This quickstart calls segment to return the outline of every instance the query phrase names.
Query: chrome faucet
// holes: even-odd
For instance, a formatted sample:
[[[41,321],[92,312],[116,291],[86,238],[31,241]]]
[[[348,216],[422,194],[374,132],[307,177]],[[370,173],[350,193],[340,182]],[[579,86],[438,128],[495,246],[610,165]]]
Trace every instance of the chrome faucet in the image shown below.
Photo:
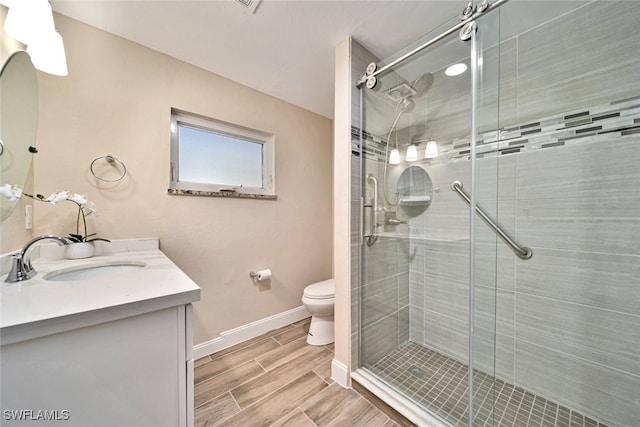
[[[51,235],[43,235],[33,239],[27,243],[21,251],[12,255],[12,267],[10,272],[5,280],[8,283],[14,283],[20,281],[28,280],[36,275],[38,273],[31,264],[31,254],[37,243],[46,240],[51,240],[61,245],[68,245],[69,241],[62,237]]]

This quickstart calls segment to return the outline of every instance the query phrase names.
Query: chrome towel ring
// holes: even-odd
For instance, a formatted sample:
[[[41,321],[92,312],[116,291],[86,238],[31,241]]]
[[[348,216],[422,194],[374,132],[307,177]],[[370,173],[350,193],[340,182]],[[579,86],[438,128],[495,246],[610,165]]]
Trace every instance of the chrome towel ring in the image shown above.
[[[120,181],[125,177],[127,170],[125,164],[121,161],[115,157],[111,155],[105,155],[94,158],[90,165],[90,170],[93,176],[97,179],[106,182],[116,182]],[[122,169],[121,175],[114,179],[107,179],[97,176],[94,170],[94,165],[96,161],[101,159],[105,159],[107,163],[118,169]]]

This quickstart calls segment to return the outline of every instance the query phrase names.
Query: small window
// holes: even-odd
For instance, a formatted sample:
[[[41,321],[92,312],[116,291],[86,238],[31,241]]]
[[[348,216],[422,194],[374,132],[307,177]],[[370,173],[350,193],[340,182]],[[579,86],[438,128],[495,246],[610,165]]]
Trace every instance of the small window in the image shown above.
[[[171,135],[171,189],[214,193],[218,192],[261,195],[274,195],[273,163],[274,135],[198,116],[172,110]]]

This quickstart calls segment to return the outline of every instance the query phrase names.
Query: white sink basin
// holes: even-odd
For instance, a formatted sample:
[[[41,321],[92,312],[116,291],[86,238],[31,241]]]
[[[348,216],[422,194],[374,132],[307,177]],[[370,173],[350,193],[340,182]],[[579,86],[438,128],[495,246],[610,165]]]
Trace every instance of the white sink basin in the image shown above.
[[[121,274],[141,269],[145,267],[146,263],[138,261],[117,261],[112,262],[104,262],[65,268],[58,270],[52,271],[44,275],[42,279],[54,281],[64,281],[87,280],[112,275]]]

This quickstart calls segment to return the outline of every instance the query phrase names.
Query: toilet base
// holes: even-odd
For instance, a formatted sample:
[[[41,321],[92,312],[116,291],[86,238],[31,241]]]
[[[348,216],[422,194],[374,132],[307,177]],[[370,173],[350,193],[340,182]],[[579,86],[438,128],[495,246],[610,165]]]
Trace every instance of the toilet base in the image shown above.
[[[333,315],[329,316],[313,316],[311,321],[307,338],[307,343],[311,345],[325,345],[334,342],[334,322]]]

